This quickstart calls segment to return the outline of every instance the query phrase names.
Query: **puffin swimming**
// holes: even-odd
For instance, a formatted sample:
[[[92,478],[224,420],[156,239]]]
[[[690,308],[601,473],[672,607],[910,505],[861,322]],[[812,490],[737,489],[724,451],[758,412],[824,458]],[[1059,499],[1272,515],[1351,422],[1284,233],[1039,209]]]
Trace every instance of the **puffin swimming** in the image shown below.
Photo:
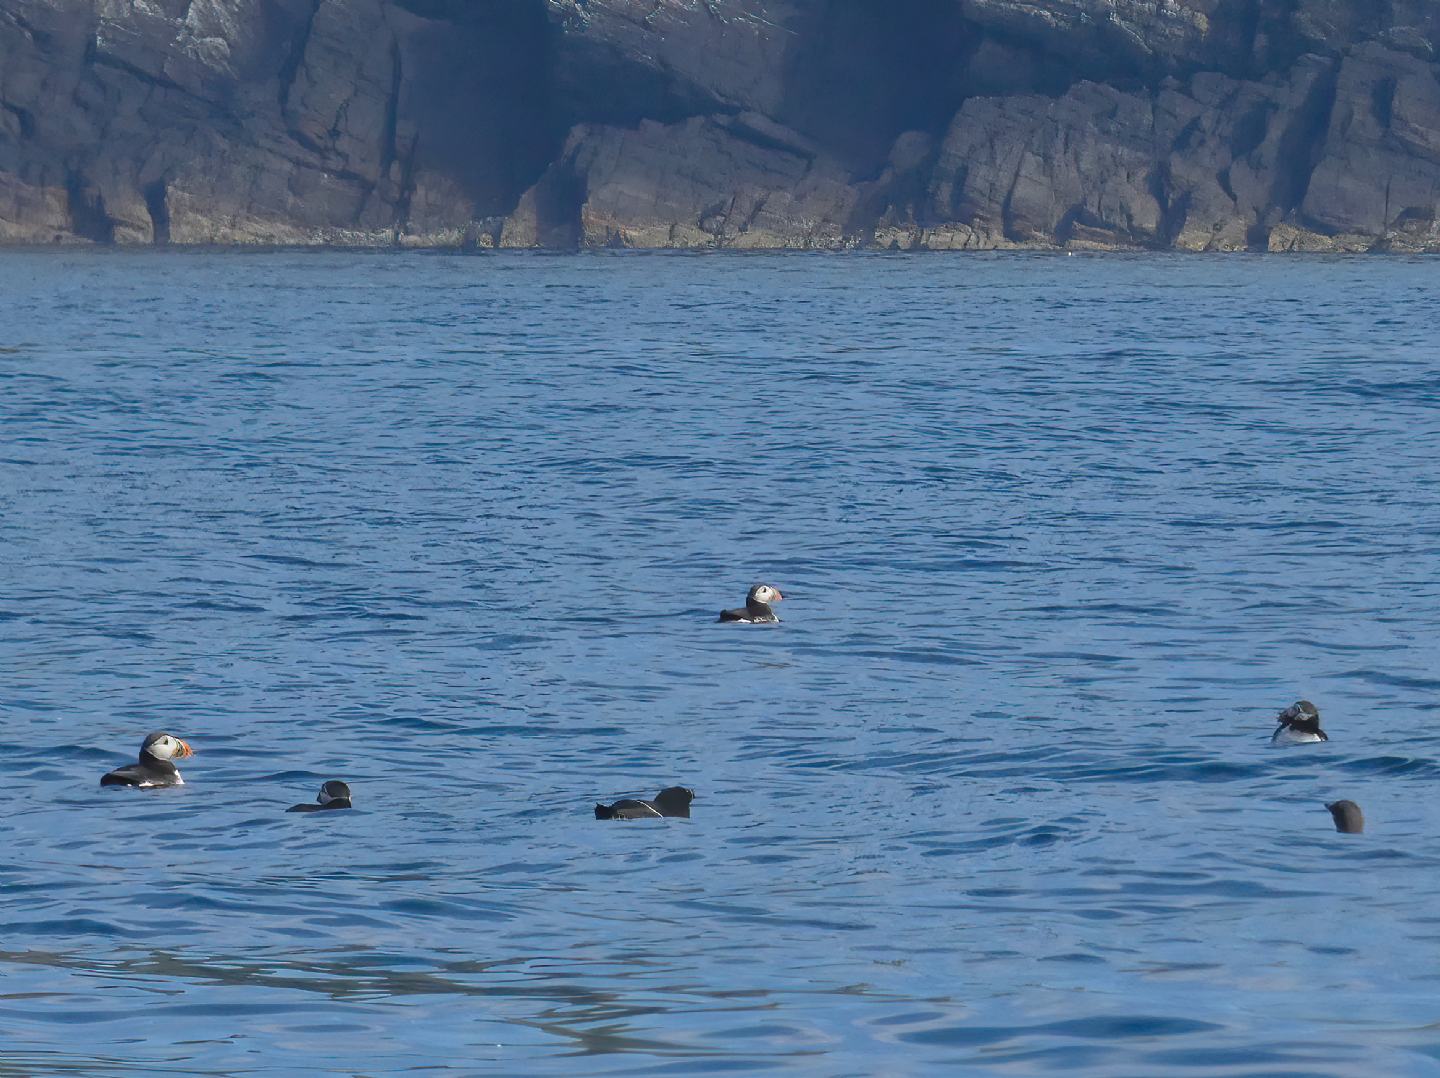
[[[294,805],[285,811],[289,812],[311,812],[324,810],[347,809],[352,808],[351,791],[347,784],[339,780],[329,780],[323,784],[317,796],[316,803],[305,803]]]
[[[594,811],[596,820],[613,819],[636,819],[670,817],[690,818],[690,805],[695,796],[692,789],[675,786],[662,789],[653,800],[622,799],[608,806],[597,803]]]
[[[137,763],[118,768],[104,775],[100,781],[100,786],[128,786],[144,788],[183,785],[183,779],[172,761],[175,758],[188,758],[194,755],[193,748],[183,740],[161,731],[147,735],[142,744]]]
[[[780,620],[769,604],[783,600],[784,596],[774,587],[763,583],[752,586],[747,595],[745,608],[739,609],[723,610],[719,616],[719,622],[758,623],[776,623]]]
[[[1277,715],[1279,725],[1272,735],[1271,743],[1276,745],[1313,743],[1328,741],[1328,737],[1320,727],[1320,715],[1314,704],[1307,700],[1300,700]]]
[[[1325,807],[1330,811],[1337,831],[1343,833],[1364,833],[1364,821],[1363,814],[1358,804],[1350,800],[1340,800],[1332,803],[1327,803]]]

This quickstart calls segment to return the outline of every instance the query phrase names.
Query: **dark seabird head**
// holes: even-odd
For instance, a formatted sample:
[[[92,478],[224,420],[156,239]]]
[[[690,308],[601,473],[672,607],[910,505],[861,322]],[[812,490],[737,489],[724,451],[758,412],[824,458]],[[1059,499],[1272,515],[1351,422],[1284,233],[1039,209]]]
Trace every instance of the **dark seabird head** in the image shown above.
[[[178,758],[187,758],[195,755],[192,747],[185,741],[163,732],[155,732],[146,736],[142,744],[140,755],[142,759],[147,755],[157,760],[168,761]]]
[[[1320,715],[1315,705],[1307,700],[1299,700],[1278,714],[1277,721],[1282,724],[1290,726],[1298,726],[1319,729]]]
[[[320,805],[328,807],[337,802],[344,802],[347,808],[351,801],[351,790],[346,782],[338,780],[329,780],[323,784],[317,796],[317,801]]]
[[[1337,831],[1343,833],[1364,833],[1364,819],[1361,809],[1355,802],[1348,800],[1340,800],[1332,803],[1327,803],[1325,807],[1330,811]]]
[[[688,817],[690,804],[695,799],[695,792],[691,789],[677,786],[673,786],[661,790],[652,801],[655,808],[664,816],[681,816]]]

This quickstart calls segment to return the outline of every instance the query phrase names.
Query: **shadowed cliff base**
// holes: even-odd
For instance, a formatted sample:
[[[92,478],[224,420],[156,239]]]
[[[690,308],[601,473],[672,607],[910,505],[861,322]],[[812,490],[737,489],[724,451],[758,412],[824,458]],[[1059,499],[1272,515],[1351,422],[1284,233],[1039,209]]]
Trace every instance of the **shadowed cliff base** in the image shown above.
[[[211,0],[0,0],[0,243],[307,244],[432,246],[987,249],[1440,250],[1440,8],[1426,0],[1282,0],[922,0],[895,6],[854,0]]]

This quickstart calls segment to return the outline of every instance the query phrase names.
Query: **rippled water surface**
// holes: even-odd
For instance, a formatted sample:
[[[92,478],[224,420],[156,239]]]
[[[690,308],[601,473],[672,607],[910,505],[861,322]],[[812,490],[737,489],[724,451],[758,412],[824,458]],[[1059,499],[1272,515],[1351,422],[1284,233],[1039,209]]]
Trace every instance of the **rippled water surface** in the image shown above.
[[[0,775],[0,1074],[913,1073],[951,1064],[968,1073],[1365,1075],[1440,1071],[1440,668],[1440,357],[1440,262],[1398,259],[978,256],[489,256],[29,252],[0,255]],[[96,781],[154,728],[188,738],[198,751],[179,790],[100,790]],[[600,824],[591,805],[678,782],[697,789],[693,819]],[[1302,695],[1320,704],[1332,741],[1283,751],[1267,746],[1274,712]],[[756,579],[782,588],[781,626],[716,625]],[[353,812],[284,814],[330,777],[355,787]],[[1343,796],[1365,807],[1367,834],[1336,835],[1322,803]]]

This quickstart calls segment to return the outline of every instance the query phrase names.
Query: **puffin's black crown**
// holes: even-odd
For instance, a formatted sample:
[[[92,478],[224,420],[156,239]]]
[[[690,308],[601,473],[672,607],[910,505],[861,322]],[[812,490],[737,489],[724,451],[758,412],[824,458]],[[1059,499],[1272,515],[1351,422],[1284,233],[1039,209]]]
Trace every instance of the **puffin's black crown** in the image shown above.
[[[692,789],[676,786],[661,789],[652,802],[661,811],[666,813],[669,808],[686,809],[695,798],[695,794]]]
[[[1331,803],[1327,803],[1325,807],[1330,811],[1337,831],[1343,833],[1364,833],[1364,821],[1363,814],[1358,804],[1350,800],[1341,800]]]
[[[323,784],[317,797],[318,804],[328,805],[334,802],[344,801],[348,804],[351,799],[351,790],[346,782],[339,780],[329,780]]]
[[[1317,707],[1308,700],[1299,700],[1278,714],[1277,721],[1286,726],[1302,730],[1319,731],[1320,715]]]

